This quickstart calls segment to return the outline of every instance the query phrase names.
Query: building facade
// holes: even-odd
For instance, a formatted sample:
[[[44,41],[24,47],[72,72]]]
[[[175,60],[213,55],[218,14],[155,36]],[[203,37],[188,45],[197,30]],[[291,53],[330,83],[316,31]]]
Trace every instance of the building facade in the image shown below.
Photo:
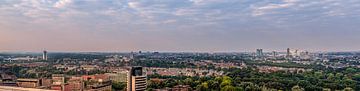
[[[48,58],[47,51],[43,51],[43,55],[42,59],[44,60],[48,60]]]
[[[64,88],[65,82],[65,75],[63,74],[53,74],[52,77],[52,82],[53,80],[51,87],[52,90],[59,90],[64,91],[65,86]]]
[[[110,76],[108,76],[104,74],[95,74],[97,75],[82,76],[82,79],[84,79],[84,85],[85,83],[84,90],[85,91],[111,91],[112,83],[109,77]]]
[[[127,84],[127,91],[145,91],[146,89],[146,79],[147,79],[146,75],[143,71],[143,68],[138,66],[134,67],[131,67],[129,71],[128,79]]]
[[[30,88],[36,88],[40,86],[41,86],[41,82],[40,79],[17,79],[17,83],[19,87]]]

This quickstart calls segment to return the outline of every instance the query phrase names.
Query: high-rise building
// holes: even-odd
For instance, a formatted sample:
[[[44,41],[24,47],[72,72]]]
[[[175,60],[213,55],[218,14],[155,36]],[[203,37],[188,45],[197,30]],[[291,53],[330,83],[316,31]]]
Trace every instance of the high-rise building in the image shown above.
[[[47,60],[48,58],[46,49],[44,52],[43,50],[43,57],[42,58],[43,60]]]
[[[130,75],[128,75],[127,86],[127,91],[145,91],[146,89],[146,74],[144,74],[143,69],[142,67],[136,66],[135,67],[131,67],[128,74]]]
[[[287,48],[287,50],[286,57],[289,58],[291,57],[290,48]]]
[[[259,57],[263,57],[264,56],[263,51],[262,49],[256,49],[256,56]]]
[[[272,55],[273,53],[273,57],[276,57],[277,56],[277,52],[275,51],[273,51]]]
[[[131,61],[134,60],[135,57],[135,53],[133,52],[131,52],[129,56],[129,57]]]

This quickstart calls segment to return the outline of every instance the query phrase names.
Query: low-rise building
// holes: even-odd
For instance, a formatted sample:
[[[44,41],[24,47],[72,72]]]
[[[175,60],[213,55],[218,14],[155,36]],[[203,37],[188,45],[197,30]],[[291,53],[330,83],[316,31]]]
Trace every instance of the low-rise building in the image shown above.
[[[57,90],[52,90],[42,89],[28,88],[17,87],[7,86],[0,86],[0,91],[59,91]]]
[[[82,77],[71,77],[68,81],[66,85],[65,86],[65,91],[83,91],[84,89],[84,81]]]
[[[9,73],[0,73],[0,86],[17,86],[16,81],[17,77],[13,74]]]
[[[40,86],[41,84],[41,83],[40,79],[31,79],[19,78],[21,79],[17,79],[17,84],[19,87],[30,88],[36,88]]]
[[[110,76],[108,76],[104,74],[95,74],[97,75],[83,76],[81,77],[83,78],[85,82],[83,83],[85,83],[84,90],[87,91],[111,91],[111,87],[112,83],[109,77]]]
[[[62,74],[53,74],[52,77],[52,82],[53,80],[51,88],[53,90],[59,90],[63,91],[65,87],[64,88],[65,82],[65,76]]]
[[[188,85],[177,85],[172,88],[171,87],[171,91],[191,91],[191,87]]]

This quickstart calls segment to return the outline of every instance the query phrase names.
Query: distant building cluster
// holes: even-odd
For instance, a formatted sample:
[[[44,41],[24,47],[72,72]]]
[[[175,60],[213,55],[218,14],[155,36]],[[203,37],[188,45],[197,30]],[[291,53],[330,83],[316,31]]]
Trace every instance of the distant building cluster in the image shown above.
[[[315,68],[311,66],[327,68],[342,69],[350,67],[360,68],[359,53],[339,52],[331,53],[310,53],[306,51],[291,48],[287,48],[282,51],[268,51],[261,49],[257,49],[253,52],[235,53],[170,53],[148,52],[114,53],[51,53],[50,56],[47,50],[40,53],[29,55],[17,54],[19,55],[0,55],[0,91],[4,89],[10,89],[22,91],[50,91],[54,90],[59,91],[110,91],[114,89],[114,83],[122,83],[122,90],[133,91],[142,91],[146,90],[150,83],[156,83],[158,84],[169,83],[167,77],[192,77],[196,78],[209,77],[215,77],[227,75],[229,70],[247,70],[247,68],[254,68],[254,72],[267,73],[282,72],[294,74],[300,74],[306,72],[312,72]],[[170,87],[151,89],[154,91],[190,91],[195,90],[193,85],[175,84]]]
[[[259,69],[259,72],[268,73],[279,72],[279,71],[291,73],[300,73],[312,71],[312,69],[297,68],[287,68],[281,67],[267,66],[257,66],[257,69]]]
[[[295,60],[308,60],[308,61],[314,57],[314,55],[312,55],[307,51],[299,51],[301,50],[287,48],[285,53],[274,51],[268,52],[266,53],[262,50],[264,49],[256,49],[255,56],[254,56],[255,58],[253,59],[258,60],[281,60],[283,59],[290,60],[294,61],[293,60],[297,61]]]
[[[156,74],[162,75],[165,76],[202,76],[200,77],[207,76],[219,76],[223,75],[223,72],[221,71],[211,70],[213,69],[209,70],[201,69],[183,68],[158,68],[150,67],[145,69],[147,69],[147,74],[151,75]]]

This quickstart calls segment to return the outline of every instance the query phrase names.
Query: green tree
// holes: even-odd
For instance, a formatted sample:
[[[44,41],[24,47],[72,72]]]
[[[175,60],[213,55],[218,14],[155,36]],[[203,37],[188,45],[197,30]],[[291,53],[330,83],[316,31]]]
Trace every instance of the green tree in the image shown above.
[[[304,91],[304,88],[299,87],[301,86],[295,85],[297,86],[292,87],[292,91]]]
[[[124,82],[115,82],[117,83],[112,83],[112,88],[116,91],[122,90],[125,89],[125,88],[127,84]]]
[[[357,81],[360,81],[360,73],[353,75],[352,78]]]
[[[220,85],[220,87],[231,86],[232,86],[232,79],[231,78],[227,76],[223,76],[222,81]]]
[[[237,88],[236,88],[232,86],[228,85],[228,86],[223,87],[222,86],[221,91],[237,91]]]
[[[197,91],[210,91],[209,87],[207,82],[202,82],[204,83],[200,84],[196,87]]]
[[[305,80],[300,80],[298,83],[298,85],[302,87],[306,87],[312,84],[309,83],[311,82],[309,82]]]
[[[169,79],[165,81],[165,87],[172,87],[178,84],[176,82],[174,79]]]
[[[344,71],[348,74],[353,74],[357,72],[357,70],[353,68],[348,68]]]
[[[343,76],[343,74],[341,73],[336,73],[335,78],[337,80],[341,80]]]
[[[184,80],[184,84],[189,85],[191,85],[193,83],[193,79],[191,78],[187,78]]]
[[[335,77],[333,73],[328,73],[327,75],[327,79],[330,80],[335,80]]]
[[[347,87],[342,91],[354,91],[352,88],[348,87]]]
[[[322,79],[324,76],[322,72],[318,71],[319,72],[315,72],[314,75],[317,79]]]

